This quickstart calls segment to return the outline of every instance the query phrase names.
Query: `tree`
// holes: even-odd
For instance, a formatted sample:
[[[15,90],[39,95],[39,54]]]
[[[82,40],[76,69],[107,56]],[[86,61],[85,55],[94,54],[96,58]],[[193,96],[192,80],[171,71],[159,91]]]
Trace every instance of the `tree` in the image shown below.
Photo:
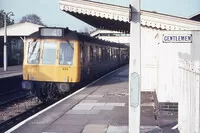
[[[92,27],[84,27],[84,28],[79,30],[79,32],[86,35],[90,35],[91,31],[92,31],[96,30]]]
[[[27,15],[22,17],[22,20],[21,18],[20,23],[29,22],[35,24],[46,26],[46,25],[42,23],[44,22],[42,22],[40,17],[38,15],[34,14],[29,14]]]
[[[0,10],[0,28],[4,27],[4,14],[7,13],[3,10]],[[7,17],[6,24],[9,25],[10,25],[14,24],[14,20],[12,19],[8,16]]]

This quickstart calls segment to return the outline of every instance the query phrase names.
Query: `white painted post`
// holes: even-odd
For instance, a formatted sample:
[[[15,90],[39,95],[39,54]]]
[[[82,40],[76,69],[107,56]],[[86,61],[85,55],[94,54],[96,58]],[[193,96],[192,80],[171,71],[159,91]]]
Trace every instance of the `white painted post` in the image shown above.
[[[7,43],[6,45],[7,41],[7,24],[6,23],[7,15],[5,12],[4,17],[4,33],[5,31],[4,36],[4,71],[7,71]]]
[[[9,12],[9,13],[6,14],[5,12],[4,17],[4,33],[5,31],[4,36],[4,71],[7,71],[7,19],[8,15],[14,16],[13,12]]]
[[[141,40],[140,17],[140,0],[131,0],[130,9],[131,7],[131,14],[130,25],[131,23],[130,30],[130,51],[129,70],[129,133],[140,133],[140,110],[141,92]]]

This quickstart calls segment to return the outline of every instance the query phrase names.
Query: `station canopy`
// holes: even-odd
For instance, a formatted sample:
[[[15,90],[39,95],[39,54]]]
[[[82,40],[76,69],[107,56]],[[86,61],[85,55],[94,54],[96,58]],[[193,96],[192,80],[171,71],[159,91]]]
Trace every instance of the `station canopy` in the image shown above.
[[[27,22],[23,22],[25,23],[18,23],[11,25],[7,26],[7,36],[20,36],[18,37],[23,36],[28,36],[34,32],[38,31],[39,26],[40,27],[44,27],[43,26]],[[0,27],[0,36],[4,36],[5,32],[5,31],[3,26],[1,29]]]
[[[126,32],[130,32],[130,25],[129,20],[130,8],[121,6],[114,5],[98,2],[96,2],[88,0],[60,0],[59,2],[60,6],[60,10],[61,10],[79,19],[96,28],[98,28],[117,31]],[[154,28],[164,30],[200,30],[200,22],[194,21],[187,18],[178,17],[159,13],[155,12],[145,11],[141,10],[141,26],[152,28]]]

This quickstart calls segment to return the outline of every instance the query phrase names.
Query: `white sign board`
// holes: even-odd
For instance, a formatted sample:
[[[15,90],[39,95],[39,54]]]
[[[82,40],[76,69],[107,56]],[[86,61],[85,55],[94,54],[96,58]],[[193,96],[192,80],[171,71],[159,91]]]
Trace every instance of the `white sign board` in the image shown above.
[[[175,35],[173,35],[163,34],[163,39],[162,37],[163,43],[192,43],[192,34],[178,35],[173,34]]]

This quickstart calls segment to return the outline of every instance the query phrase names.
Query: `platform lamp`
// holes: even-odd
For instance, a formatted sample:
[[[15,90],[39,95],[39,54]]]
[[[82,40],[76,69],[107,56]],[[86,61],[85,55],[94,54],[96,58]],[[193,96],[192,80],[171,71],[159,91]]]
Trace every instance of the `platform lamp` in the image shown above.
[[[4,71],[7,71],[7,16],[14,16],[13,12],[8,12],[10,13],[4,13],[4,27],[5,31],[4,38]]]

